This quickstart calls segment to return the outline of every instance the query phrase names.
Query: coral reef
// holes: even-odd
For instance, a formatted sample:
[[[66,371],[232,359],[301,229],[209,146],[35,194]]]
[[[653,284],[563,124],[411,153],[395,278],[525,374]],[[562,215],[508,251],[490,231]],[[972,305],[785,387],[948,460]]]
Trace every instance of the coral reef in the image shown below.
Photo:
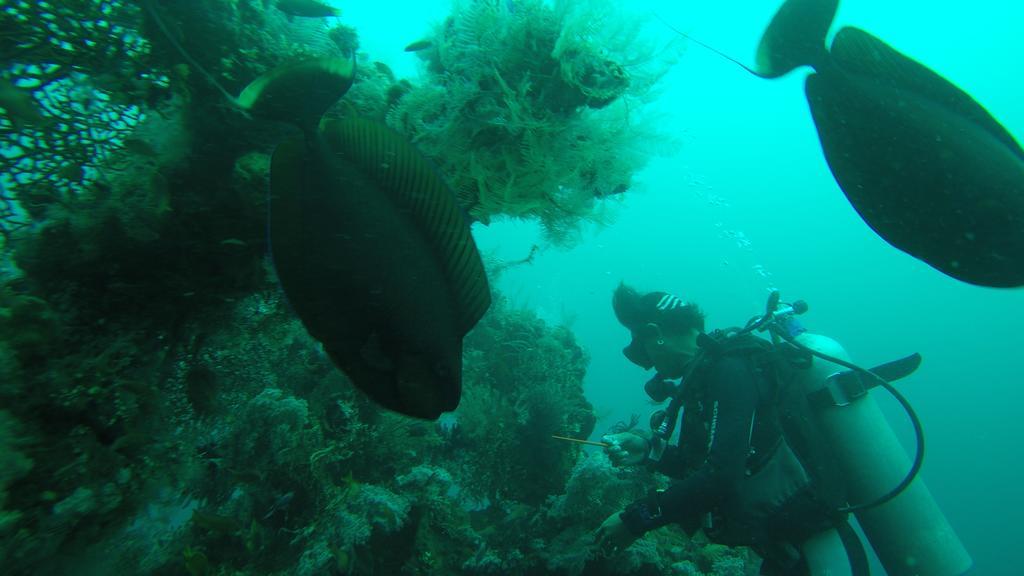
[[[383,413],[344,380],[290,312],[267,275],[263,289],[205,316],[183,322],[156,375],[142,378],[158,392],[161,409],[131,397],[132,366],[152,352],[141,346],[152,334],[127,336],[95,389],[78,390],[66,400],[65,417],[79,422],[62,442],[41,428],[26,434],[9,414],[0,413],[0,448],[5,464],[2,543],[12,574],[67,571],[73,563],[80,573],[318,573],[495,574],[668,573],[670,564],[689,561],[700,567],[699,547],[676,530],[658,532],[624,555],[606,560],[594,556],[591,532],[604,518],[652,487],[647,472],[612,468],[604,455],[550,439],[550,431],[586,437],[594,421],[580,388],[586,359],[565,328],[548,326],[529,312],[498,306],[466,344],[472,370],[465,401],[443,426]],[[97,416],[87,420],[72,401],[85,401]],[[55,470],[54,453],[79,458]],[[78,368],[90,377],[99,377],[99,363]],[[25,421],[43,425],[36,413],[17,412]],[[534,346],[507,345],[527,336]]]
[[[5,111],[0,120],[0,230],[7,238],[10,232],[45,217],[50,206],[66,204],[102,178],[102,168],[121,147],[145,114],[139,104],[165,88],[167,79],[146,64],[150,45],[137,31],[141,16],[135,4],[97,0],[70,0],[55,3],[5,2],[0,14],[0,52],[5,58],[5,68],[0,74],[0,107]]]
[[[410,88],[387,113],[388,123],[407,134],[435,162],[449,179],[471,215],[484,222],[497,215],[540,219],[552,241],[568,242],[580,221],[599,217],[594,201],[628,191],[633,176],[657,148],[650,143],[669,140],[643,112],[643,103],[654,94],[653,88],[679,55],[680,44],[673,38],[660,43],[647,27],[649,15],[628,13],[621,4],[605,0],[488,2],[456,1],[452,15],[434,30],[427,47],[417,53],[425,59],[430,81]]]
[[[576,451],[550,440],[552,434],[587,438],[596,422],[590,404],[582,398],[582,381],[588,359],[565,327],[548,328],[536,315],[526,310],[508,310],[500,300],[492,305],[495,311],[484,318],[466,340],[466,388],[461,406],[455,413],[461,433],[452,440],[456,445],[469,448],[470,458],[462,459],[463,450],[454,452],[452,460],[465,466],[477,496],[495,499],[509,498],[535,504],[563,486],[573,467]],[[530,466],[521,461],[520,455],[529,454]]]
[[[0,411],[0,535],[6,534],[10,526],[14,525],[21,515],[18,511],[5,511],[4,506],[7,499],[7,485],[25,476],[33,468],[33,462],[20,451],[19,439],[14,429],[15,421],[7,412]]]
[[[375,115],[410,135],[452,180],[478,219],[500,214],[541,218],[555,237],[590,215],[594,199],[622,192],[645,159],[640,142],[649,137],[639,109],[677,49],[645,41],[639,19],[618,17],[611,2],[461,2],[422,52],[429,75],[420,83],[403,80],[359,51],[357,31],[331,19],[293,18],[265,0],[0,2],[0,49],[8,58],[0,75],[0,400],[0,545],[5,574],[303,574],[574,574],[722,573],[751,566],[742,551],[710,547],[675,530],[659,531],[613,559],[594,555],[591,532],[605,517],[661,481],[641,471],[612,469],[605,457],[549,436],[589,437],[596,420],[581,388],[588,360],[570,330],[499,302],[465,341],[465,391],[460,408],[434,424],[384,412],[346,381],[288,308],[267,258],[266,202],[270,152],[290,128],[245,118],[210,80],[232,93],[272,66],[329,52],[351,55],[360,62],[356,84],[332,114]]]

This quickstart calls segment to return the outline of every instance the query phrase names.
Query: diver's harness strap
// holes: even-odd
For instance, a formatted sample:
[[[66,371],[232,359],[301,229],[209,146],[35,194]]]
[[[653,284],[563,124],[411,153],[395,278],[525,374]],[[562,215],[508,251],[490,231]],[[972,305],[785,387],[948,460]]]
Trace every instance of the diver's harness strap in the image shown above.
[[[688,365],[678,385],[665,396],[671,398],[669,405],[664,411],[659,424],[654,429],[654,437],[658,438],[667,443],[674,431],[677,423],[684,396],[683,391],[690,378],[696,370],[709,356],[718,357],[726,352],[726,342],[734,340],[739,337],[760,329],[774,321],[776,309],[778,305],[778,292],[774,291],[769,298],[766,313],[762,316],[753,318],[743,329],[734,329],[723,331],[716,331],[715,336],[702,333],[698,335],[697,342],[699,349],[696,356]],[[662,380],[658,374],[653,381],[648,382],[645,388],[651,393],[652,384],[657,380]],[[797,330],[791,322],[786,326],[790,330]]]
[[[652,449],[655,445],[655,440],[659,440],[666,445],[673,433],[679,418],[679,413],[682,407],[684,396],[683,391],[688,381],[698,366],[703,363],[706,356],[706,349],[702,347],[688,365],[679,383],[669,395],[670,401],[668,406],[661,414],[659,423],[653,428]],[[661,452],[665,451],[663,446]]]

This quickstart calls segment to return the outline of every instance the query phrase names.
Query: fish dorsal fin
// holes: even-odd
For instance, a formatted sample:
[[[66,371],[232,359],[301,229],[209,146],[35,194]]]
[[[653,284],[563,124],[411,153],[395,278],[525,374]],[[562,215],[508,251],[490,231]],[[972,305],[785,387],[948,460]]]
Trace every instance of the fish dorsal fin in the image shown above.
[[[1024,152],[1011,134],[982,106],[965,92],[929,68],[904,55],[869,33],[854,27],[844,27],[836,34],[831,47],[832,60],[841,70],[877,79],[899,89],[911,92],[967,119],[986,131],[1009,148],[1018,157],[1024,160]]]
[[[367,174],[404,210],[408,210],[430,244],[445,274],[459,318],[458,326],[463,334],[475,325],[490,305],[490,293],[485,271],[465,218],[451,190],[429,162],[401,135],[379,122],[361,118],[349,118],[342,120],[325,120],[321,125],[322,134],[334,152],[346,155],[354,163],[365,168]]]
[[[322,57],[276,67],[253,80],[242,92],[237,100],[239,106],[257,117],[293,123],[304,129],[315,127],[321,116],[343,96],[352,84],[355,74],[355,62],[351,59],[335,57]]]

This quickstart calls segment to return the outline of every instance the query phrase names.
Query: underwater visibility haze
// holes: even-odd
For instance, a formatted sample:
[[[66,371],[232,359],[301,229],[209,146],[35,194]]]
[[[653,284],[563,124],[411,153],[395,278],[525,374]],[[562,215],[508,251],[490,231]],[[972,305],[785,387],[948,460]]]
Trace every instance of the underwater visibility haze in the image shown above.
[[[808,331],[836,339],[856,365],[879,368],[917,413],[919,431],[903,406],[869,377],[871,414],[817,429],[846,472],[872,575],[1018,575],[1021,507],[1019,342],[1024,310],[1024,83],[1018,58],[1024,9],[1013,1],[815,0],[716,2],[615,2],[611,0],[445,0],[350,2],[339,0],[0,0],[0,566],[5,574],[349,575],[354,574],[754,575],[762,564],[753,549],[670,523],[618,549],[603,546],[598,526],[674,481],[643,466],[612,466],[609,433],[648,430],[650,414],[673,404],[652,402],[644,388],[653,375],[621,354],[636,336],[615,318],[611,295],[622,284],[665,293],[663,309],[695,302],[706,314],[707,331],[774,319],[765,300],[781,294],[778,323],[795,308]],[[902,480],[919,453],[920,475],[887,506],[856,510]],[[852,370],[829,390],[859,403]]]

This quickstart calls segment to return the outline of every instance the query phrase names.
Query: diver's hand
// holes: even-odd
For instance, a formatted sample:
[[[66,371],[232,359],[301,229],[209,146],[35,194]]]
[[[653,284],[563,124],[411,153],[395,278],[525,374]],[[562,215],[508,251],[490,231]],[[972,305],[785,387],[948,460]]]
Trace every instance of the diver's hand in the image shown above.
[[[606,555],[615,553],[631,545],[638,538],[627,527],[621,519],[619,511],[607,518],[598,529],[594,532],[594,540],[600,553]]]
[[[650,443],[647,438],[633,431],[629,431],[621,433],[602,436],[602,441],[610,445],[605,450],[613,466],[628,466],[642,463],[650,451]]]

